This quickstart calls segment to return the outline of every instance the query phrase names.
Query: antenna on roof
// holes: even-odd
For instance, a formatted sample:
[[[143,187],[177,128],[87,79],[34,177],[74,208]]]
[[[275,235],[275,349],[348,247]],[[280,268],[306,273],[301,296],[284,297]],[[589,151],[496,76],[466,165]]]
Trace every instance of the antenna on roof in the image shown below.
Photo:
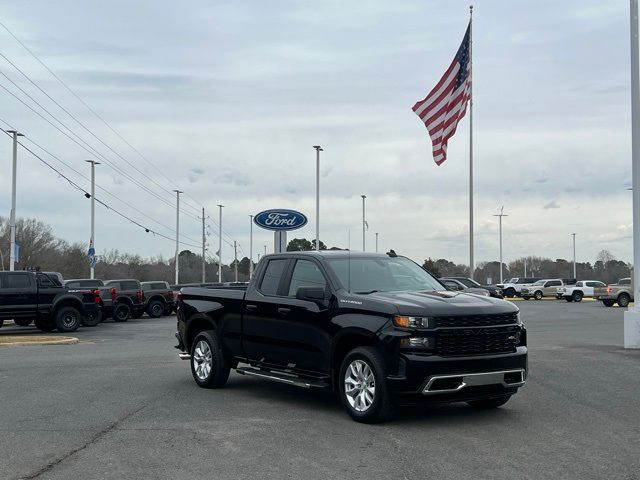
[[[390,251],[386,253],[388,256],[393,258],[397,257],[397,256],[396,252],[392,249],[390,249]]]

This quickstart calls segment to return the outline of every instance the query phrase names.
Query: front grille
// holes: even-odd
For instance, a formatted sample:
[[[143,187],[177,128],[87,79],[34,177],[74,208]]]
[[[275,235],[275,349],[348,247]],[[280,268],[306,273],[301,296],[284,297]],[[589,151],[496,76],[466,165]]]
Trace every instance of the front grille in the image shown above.
[[[443,356],[476,355],[515,352],[516,348],[520,341],[520,326],[504,326],[506,327],[457,329],[443,330],[439,331],[436,342],[436,349],[437,353]]]
[[[507,325],[517,323],[517,313],[509,313],[505,314],[482,315],[464,316],[434,317],[434,325],[436,328],[459,327],[475,327],[488,326]]]

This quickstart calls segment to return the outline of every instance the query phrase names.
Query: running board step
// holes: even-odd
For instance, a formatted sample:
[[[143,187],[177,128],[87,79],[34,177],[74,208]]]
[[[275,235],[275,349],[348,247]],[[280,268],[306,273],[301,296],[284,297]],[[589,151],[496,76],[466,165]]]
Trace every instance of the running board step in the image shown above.
[[[241,367],[236,369],[236,372],[242,375],[246,375],[258,377],[305,388],[329,388],[329,383],[303,378],[289,374],[270,371],[265,371],[248,367]]]

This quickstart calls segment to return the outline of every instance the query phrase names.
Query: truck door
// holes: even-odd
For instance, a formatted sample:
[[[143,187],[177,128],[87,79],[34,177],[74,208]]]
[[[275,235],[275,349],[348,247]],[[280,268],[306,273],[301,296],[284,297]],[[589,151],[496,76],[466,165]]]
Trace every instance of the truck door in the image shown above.
[[[245,295],[242,316],[242,344],[245,354],[249,360],[277,365],[281,367],[287,364],[281,362],[282,357],[280,353],[282,346],[283,331],[285,327],[281,317],[278,313],[278,307],[279,297],[283,294],[285,274],[291,262],[289,258],[280,258],[269,259],[259,278],[249,286]]]
[[[64,289],[54,284],[54,283],[46,274],[38,274],[37,276],[38,292],[39,290],[37,310],[41,314],[46,314],[50,313],[53,301],[57,295],[64,291]]]
[[[37,308],[37,291],[35,281],[35,276],[27,272],[5,272],[2,277],[0,298],[2,314],[4,319],[15,318],[35,317]]]

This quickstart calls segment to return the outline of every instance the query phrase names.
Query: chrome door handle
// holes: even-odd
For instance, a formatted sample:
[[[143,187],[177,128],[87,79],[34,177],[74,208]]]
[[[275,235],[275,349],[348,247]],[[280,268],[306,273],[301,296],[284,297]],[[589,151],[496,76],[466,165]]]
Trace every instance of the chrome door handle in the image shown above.
[[[277,309],[278,313],[285,315],[287,315],[292,311],[290,310],[292,309],[288,308],[281,307]]]
[[[256,311],[257,309],[257,305],[249,304],[247,305],[245,305],[245,309],[249,311]]]

